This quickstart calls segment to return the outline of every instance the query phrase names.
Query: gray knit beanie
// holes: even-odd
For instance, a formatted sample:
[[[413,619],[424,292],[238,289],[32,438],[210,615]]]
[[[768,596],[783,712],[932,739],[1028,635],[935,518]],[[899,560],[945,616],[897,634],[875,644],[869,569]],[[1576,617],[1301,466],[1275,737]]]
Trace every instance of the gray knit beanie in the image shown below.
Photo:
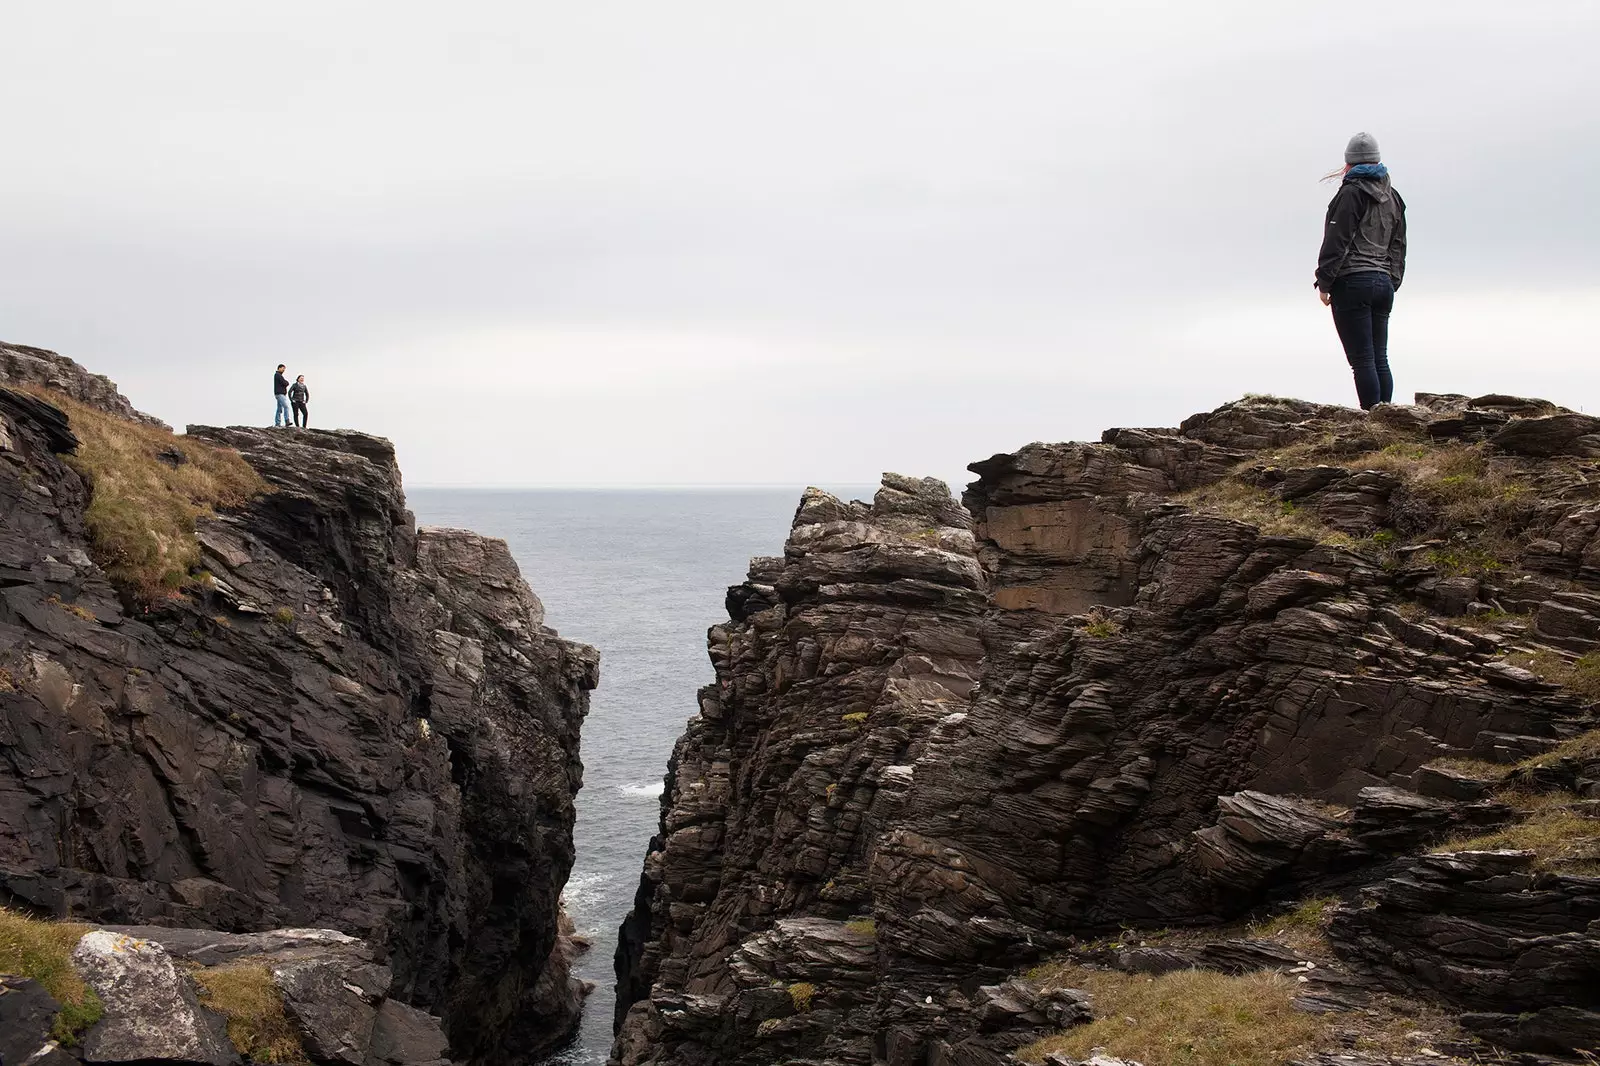
[[[1362,163],[1380,163],[1381,159],[1378,143],[1370,133],[1360,132],[1351,137],[1345,150],[1344,156],[1346,165],[1354,165]]]

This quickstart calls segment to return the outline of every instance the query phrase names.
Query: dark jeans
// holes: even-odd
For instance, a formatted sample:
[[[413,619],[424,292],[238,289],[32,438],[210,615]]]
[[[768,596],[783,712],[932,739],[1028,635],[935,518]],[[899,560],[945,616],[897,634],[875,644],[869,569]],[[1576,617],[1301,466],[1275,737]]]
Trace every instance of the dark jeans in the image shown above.
[[[1383,272],[1363,272],[1338,278],[1333,284],[1330,295],[1333,320],[1352,371],[1361,408],[1368,409],[1380,402],[1391,402],[1393,394],[1393,381],[1387,358],[1388,327],[1395,294],[1391,278]]]
[[[295,425],[298,427],[304,427],[308,426],[308,412],[306,403],[298,401],[293,401],[292,404]]]

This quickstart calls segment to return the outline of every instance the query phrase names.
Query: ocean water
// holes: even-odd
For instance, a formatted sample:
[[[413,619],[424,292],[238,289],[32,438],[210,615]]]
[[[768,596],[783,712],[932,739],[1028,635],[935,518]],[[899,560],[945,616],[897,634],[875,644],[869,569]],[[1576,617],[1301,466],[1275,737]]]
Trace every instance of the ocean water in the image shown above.
[[[595,983],[577,1044],[552,1061],[569,1065],[603,1063],[610,1044],[614,978],[611,967],[618,926],[631,906],[647,844],[656,829],[663,775],[673,744],[696,709],[695,693],[713,677],[705,649],[706,629],[726,619],[725,588],[744,579],[750,556],[779,554],[802,490],[796,489],[620,491],[415,489],[407,496],[420,524],[468,528],[506,540],[526,579],[545,605],[547,622],[565,636],[601,649],[600,679],[583,732],[584,787],[577,800],[576,864],[565,894],[568,910],[595,947],[578,961],[577,976]],[[829,487],[847,498],[871,498],[869,486]]]

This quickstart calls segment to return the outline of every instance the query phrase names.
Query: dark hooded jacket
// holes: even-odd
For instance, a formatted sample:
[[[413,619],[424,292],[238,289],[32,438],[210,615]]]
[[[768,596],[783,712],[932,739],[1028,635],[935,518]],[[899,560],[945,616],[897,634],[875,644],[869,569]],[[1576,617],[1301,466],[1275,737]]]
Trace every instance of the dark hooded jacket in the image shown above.
[[[1383,272],[1389,275],[1395,288],[1399,289],[1404,276],[1406,247],[1405,202],[1392,187],[1386,169],[1368,166],[1353,168],[1330,203],[1326,215],[1324,235],[1314,285],[1323,292],[1331,291],[1333,282],[1341,277],[1361,272]]]

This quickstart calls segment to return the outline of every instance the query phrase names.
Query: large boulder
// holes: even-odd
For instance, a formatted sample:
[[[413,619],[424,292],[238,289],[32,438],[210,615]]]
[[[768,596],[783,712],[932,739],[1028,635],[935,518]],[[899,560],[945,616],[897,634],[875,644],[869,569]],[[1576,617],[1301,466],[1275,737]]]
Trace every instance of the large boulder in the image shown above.
[[[72,963],[104,1005],[104,1018],[89,1030],[83,1042],[83,1060],[92,1063],[120,1063],[150,1060],[229,1066],[239,1059],[227,1037],[223,1018],[201,1006],[189,981],[179,973],[167,951],[156,943],[108,930],[94,930],[84,936],[72,953]]]

